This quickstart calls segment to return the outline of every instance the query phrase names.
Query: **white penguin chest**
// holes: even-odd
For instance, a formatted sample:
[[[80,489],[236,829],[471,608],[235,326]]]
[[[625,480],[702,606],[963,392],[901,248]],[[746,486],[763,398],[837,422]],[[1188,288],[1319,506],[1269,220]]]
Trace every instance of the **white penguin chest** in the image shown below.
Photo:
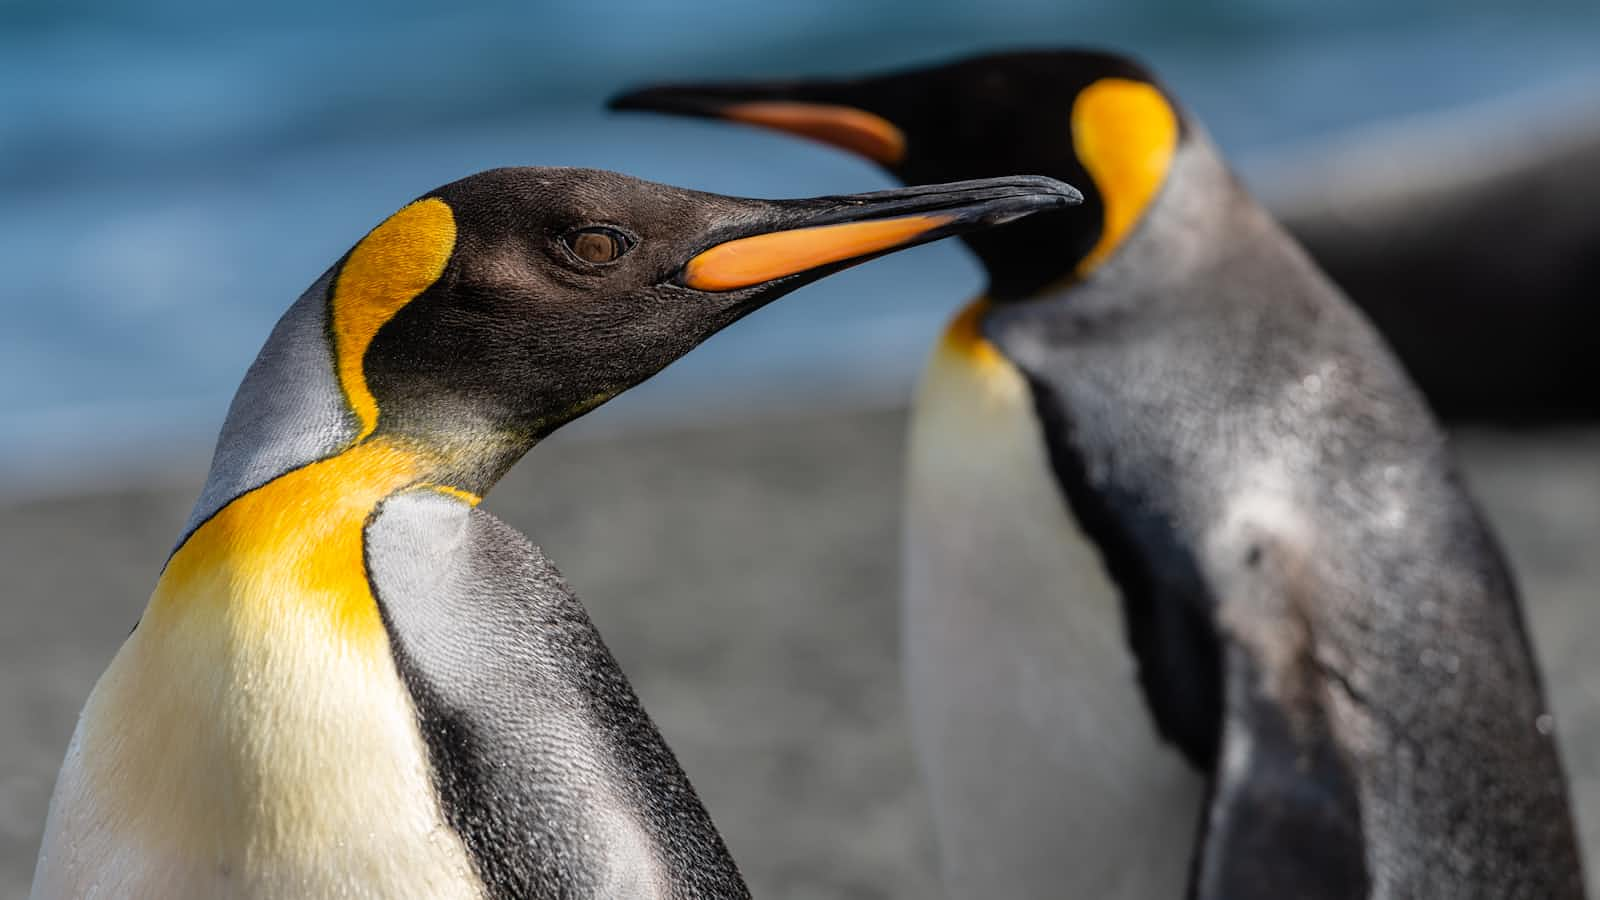
[[[370,504],[360,497],[323,511],[304,506],[349,475],[331,462],[309,466],[233,503],[199,529],[170,561],[146,614],[91,693],[74,735],[53,798],[33,891],[34,898],[392,898],[466,898],[482,896],[464,845],[443,818],[415,713],[394,664],[361,567],[361,523]],[[281,509],[302,511],[322,527],[308,528],[299,516],[272,515]]]
[[[938,823],[944,865],[953,895],[1061,895],[1067,888],[1102,897],[1180,896],[1198,813],[1202,785],[1175,751],[1160,741],[1137,679],[1136,663],[1126,637],[1119,593],[1106,575],[1097,551],[1076,526],[1053,474],[1032,398],[1022,375],[976,332],[979,308],[969,309],[951,328],[924,377],[911,425],[904,535],[904,649],[913,729]]]

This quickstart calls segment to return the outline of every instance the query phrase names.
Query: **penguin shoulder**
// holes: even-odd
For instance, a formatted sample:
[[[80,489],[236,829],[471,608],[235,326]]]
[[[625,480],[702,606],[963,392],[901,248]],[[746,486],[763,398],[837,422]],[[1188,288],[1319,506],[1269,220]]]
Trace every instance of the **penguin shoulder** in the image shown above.
[[[665,896],[686,889],[703,896],[744,896],[743,882],[701,803],[572,590],[539,548],[503,521],[449,493],[423,489],[392,496],[368,524],[366,542],[369,575],[389,632],[395,662],[416,708],[448,822],[462,837],[491,896],[539,896],[576,887],[595,896]]]

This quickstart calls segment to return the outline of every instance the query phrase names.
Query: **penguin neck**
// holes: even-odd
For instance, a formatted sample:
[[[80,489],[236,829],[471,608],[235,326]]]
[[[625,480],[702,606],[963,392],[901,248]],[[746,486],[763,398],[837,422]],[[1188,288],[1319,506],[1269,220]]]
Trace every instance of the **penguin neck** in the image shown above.
[[[1098,251],[1097,260],[1088,260],[1083,250],[1098,240],[1094,235],[1057,233],[1032,247],[1036,256],[1056,260],[1050,277],[1033,279],[1030,291],[1011,290],[1019,278],[1010,270],[984,260],[989,286],[984,296],[992,301],[992,310],[1001,315],[1027,310],[1030,318],[1043,306],[1054,306],[1078,319],[1094,319],[1097,310],[1120,317],[1130,312],[1129,306],[1157,296],[1172,298],[1187,296],[1182,286],[1219,246],[1214,236],[1235,220],[1242,194],[1236,180],[1200,126],[1193,123],[1174,153],[1165,180],[1113,243]],[[1124,290],[1129,283],[1142,286],[1138,293]]]
[[[1068,212],[1033,217],[986,232],[964,236],[962,240],[978,259],[987,277],[985,296],[1008,300],[1023,299],[1047,292],[1076,277],[1075,265],[1089,253],[1096,240],[1095,233],[1082,227]]]
[[[478,498],[429,481],[430,458],[414,448],[386,439],[375,437],[332,456],[297,467],[231,500],[186,537],[167,563],[145,618],[158,627],[182,612],[226,611],[228,617],[250,616],[261,609],[290,609],[327,616],[337,631],[376,635],[381,628],[364,574],[363,531],[373,512],[389,497],[406,490],[438,489],[472,505]]]
[[[375,441],[405,449],[415,463],[414,471],[429,483],[438,485],[465,496],[481,498],[537,443],[536,439],[525,433],[499,428],[476,421],[455,421],[445,426],[431,429],[391,429],[381,425],[371,437],[351,449]]]
[[[231,404],[218,439],[209,474],[178,542],[180,547],[202,525],[236,500],[300,469],[354,453],[362,480],[375,484],[433,484],[477,500],[535,443],[533,437],[470,422],[441,422],[429,428],[380,425],[366,436],[341,386],[328,339],[327,301],[331,272],[312,285],[281,318],[245,376]]]

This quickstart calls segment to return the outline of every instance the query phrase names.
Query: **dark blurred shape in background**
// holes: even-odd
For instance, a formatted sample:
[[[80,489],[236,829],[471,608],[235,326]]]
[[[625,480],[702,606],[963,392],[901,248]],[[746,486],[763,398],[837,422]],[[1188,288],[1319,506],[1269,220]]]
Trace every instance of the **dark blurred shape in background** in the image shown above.
[[[1448,421],[1528,426],[1594,420],[1600,413],[1600,302],[1600,95],[1599,91],[1556,108],[1530,108],[1512,99],[1473,112],[1398,125],[1362,139],[1340,141],[1272,165],[1273,175],[1258,173],[1284,222],[1387,335],[1436,409]]]

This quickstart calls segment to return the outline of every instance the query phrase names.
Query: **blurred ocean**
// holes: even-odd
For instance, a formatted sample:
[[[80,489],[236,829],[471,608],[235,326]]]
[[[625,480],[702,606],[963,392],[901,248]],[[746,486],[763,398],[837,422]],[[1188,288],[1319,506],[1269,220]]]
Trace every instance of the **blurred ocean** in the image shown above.
[[[196,0],[6,0],[0,7],[0,294],[0,485],[70,464],[119,468],[128,457],[205,451],[239,378],[278,314],[362,233],[413,195],[476,170],[506,164],[591,165],[703,189],[757,196],[804,195],[879,188],[888,182],[872,168],[820,147],[731,127],[600,111],[606,95],[643,79],[862,72],[1002,47],[1086,43],[1131,50],[1156,65],[1249,175],[1254,164],[1357,126],[1600,80],[1600,3],[1353,0],[1320,4],[1254,0],[1198,4],[1177,0],[1094,0],[1090,2],[733,2],[489,3],[455,9],[424,2],[218,4]],[[980,284],[976,268],[953,243],[897,255],[824,282],[743,322],[603,414],[611,421],[689,416],[764,396],[902,390],[947,312]]]

